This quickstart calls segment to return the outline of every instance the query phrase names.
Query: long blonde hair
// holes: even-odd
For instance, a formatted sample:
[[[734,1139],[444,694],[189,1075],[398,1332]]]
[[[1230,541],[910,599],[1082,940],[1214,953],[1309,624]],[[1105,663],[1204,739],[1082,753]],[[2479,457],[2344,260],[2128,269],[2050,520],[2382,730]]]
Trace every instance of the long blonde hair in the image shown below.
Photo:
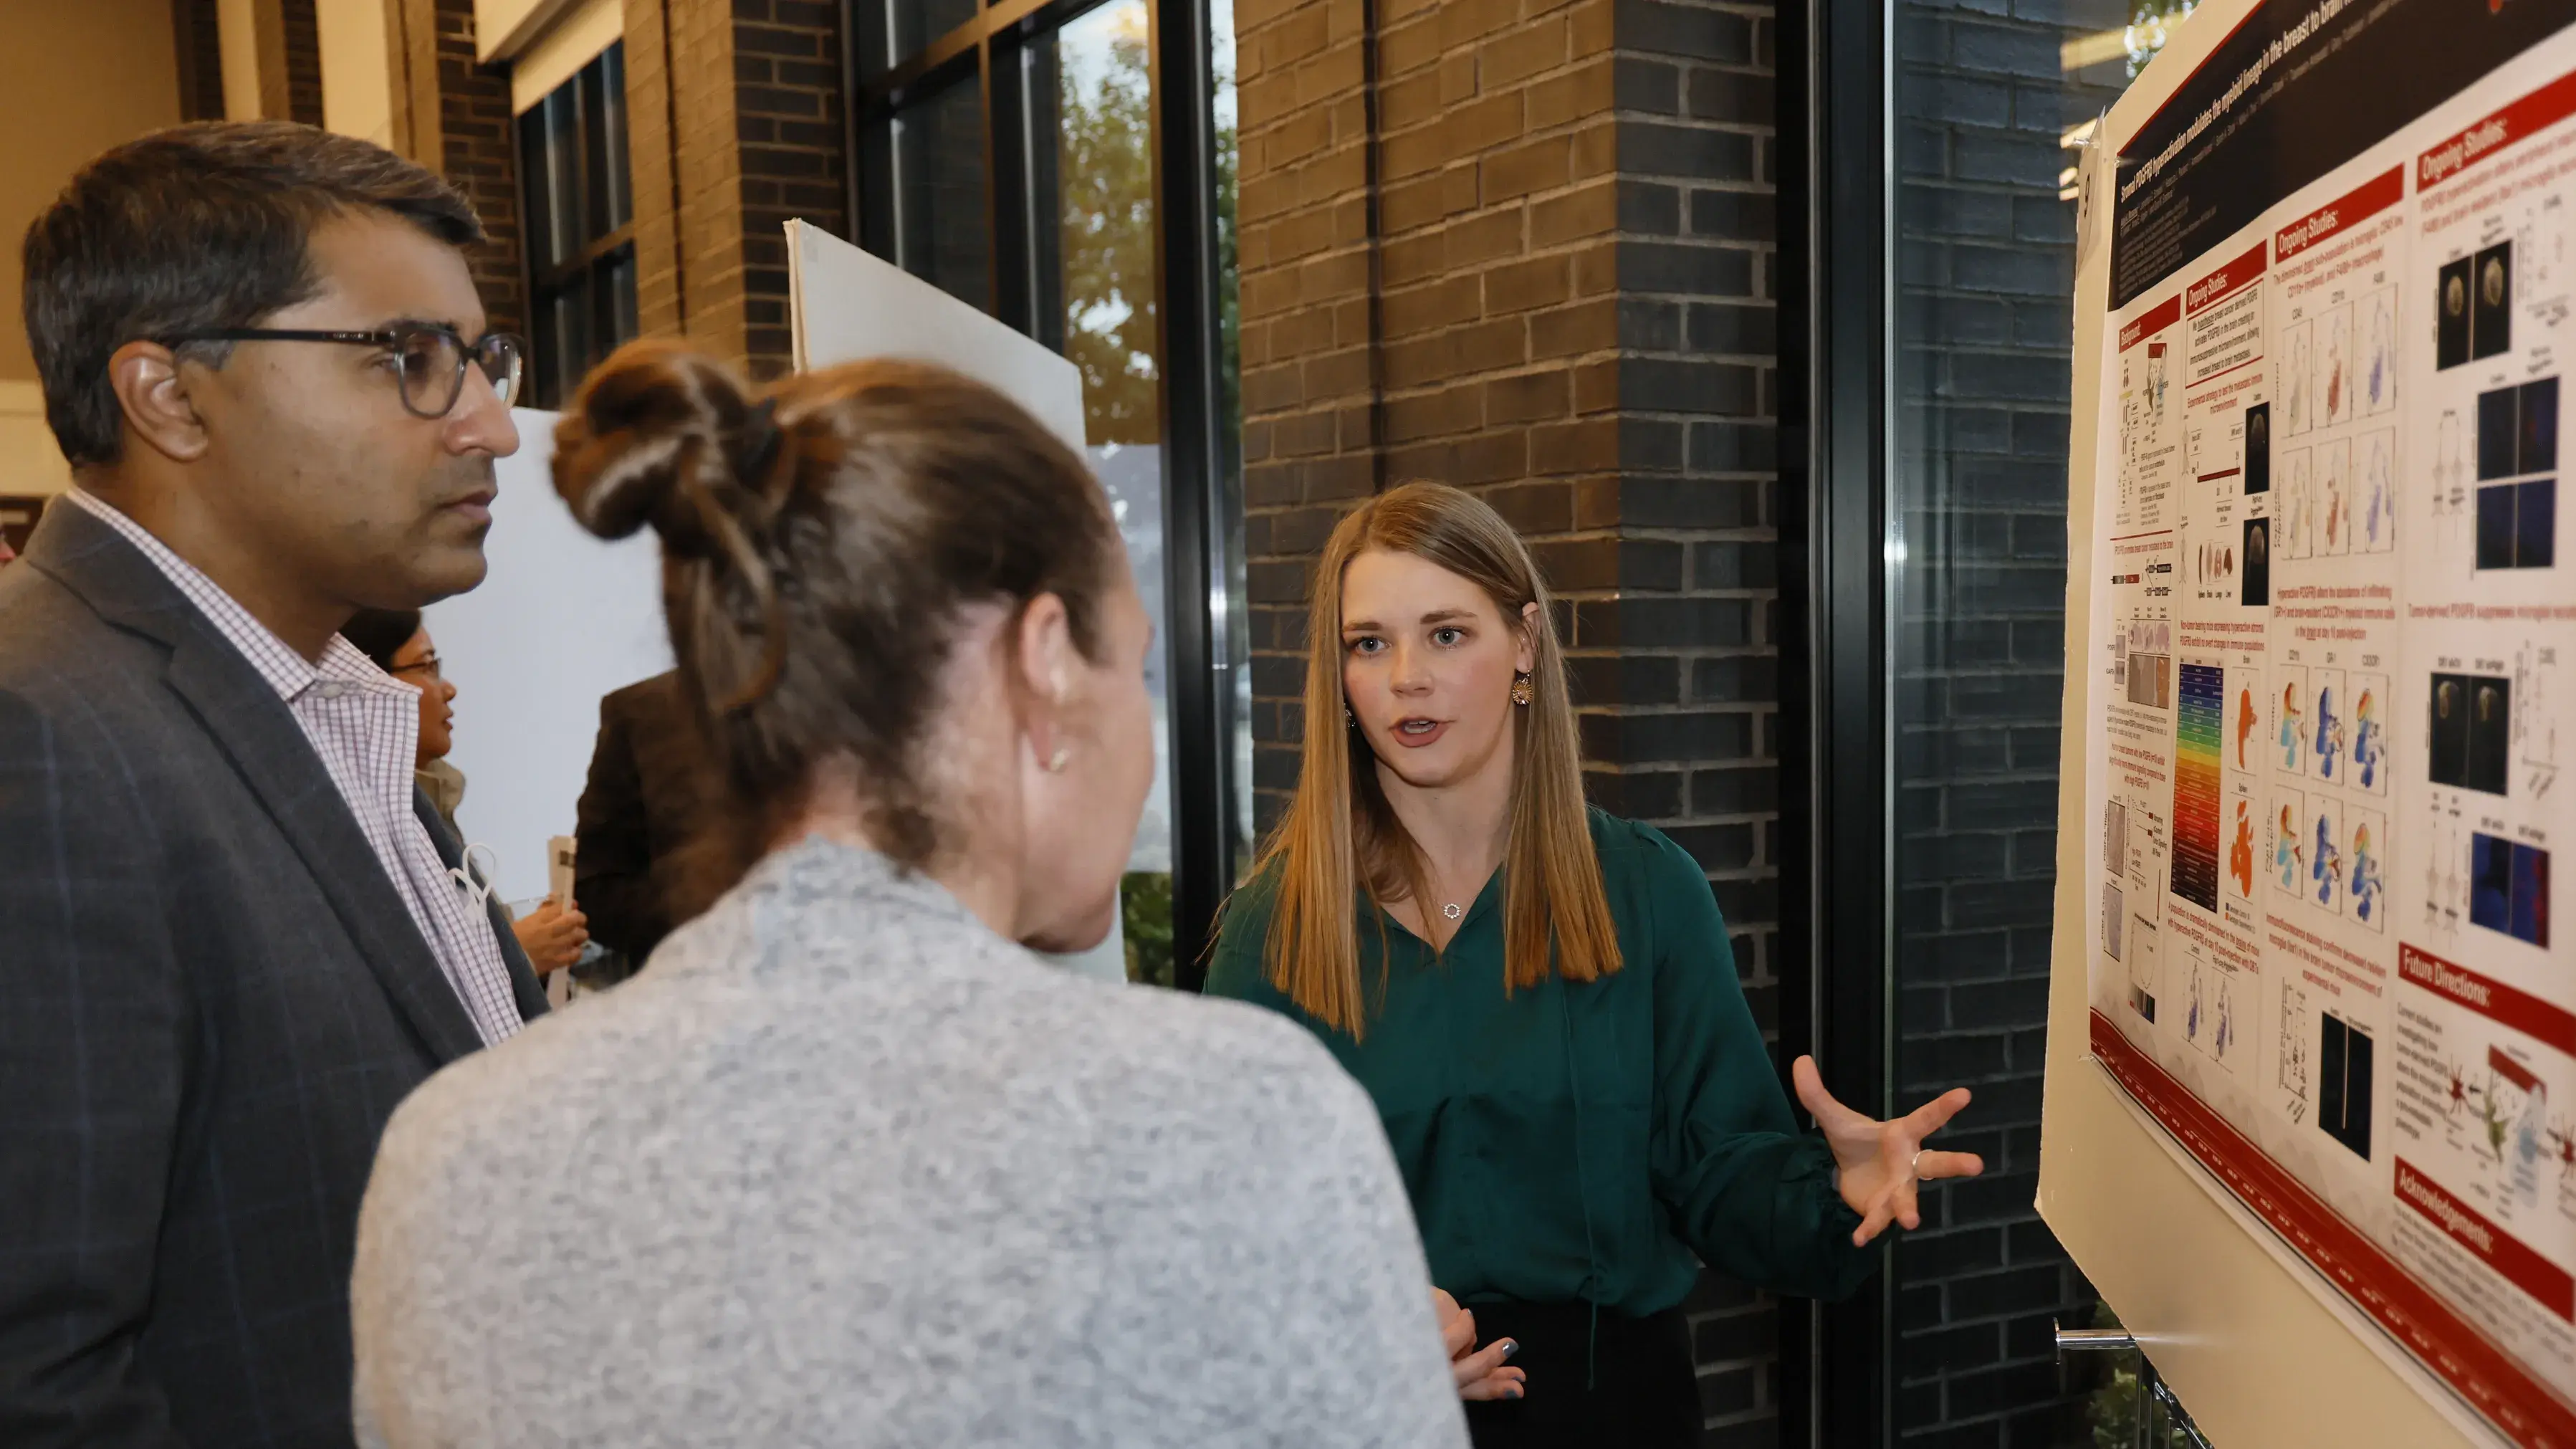
[[[1364,889],[1373,905],[1428,897],[1422,851],[1391,810],[1368,753],[1354,751],[1346,727],[1341,640],[1343,579],[1351,560],[1370,550],[1410,553],[1483,588],[1509,627],[1525,630],[1532,646],[1531,703],[1513,709],[1515,739],[1505,862],[1505,990],[1537,987],[1554,973],[1584,983],[1620,969],[1621,956],[1587,819],[1576,726],[1548,592],[1524,543],[1492,508],[1457,488],[1412,482],[1377,497],[1340,521],[1318,563],[1311,592],[1301,771],[1291,804],[1265,843],[1256,873],[1276,870],[1277,884],[1265,950],[1269,980],[1310,1016],[1357,1039],[1365,1035],[1368,1009],[1360,978],[1355,897]]]

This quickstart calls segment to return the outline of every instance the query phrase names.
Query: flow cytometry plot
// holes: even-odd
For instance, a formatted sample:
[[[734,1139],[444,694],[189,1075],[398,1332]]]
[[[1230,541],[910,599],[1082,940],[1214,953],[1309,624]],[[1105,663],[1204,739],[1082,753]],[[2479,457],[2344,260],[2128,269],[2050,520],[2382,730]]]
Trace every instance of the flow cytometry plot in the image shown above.
[[[2553,705],[2556,695],[2556,647],[2527,642],[2516,651],[2513,676],[2515,709],[2513,732],[2515,760],[2525,770],[2526,788],[2534,798],[2544,796],[2553,785],[2556,773],[2558,720]]]
[[[2351,553],[2354,528],[2350,471],[2350,444],[2339,439],[2316,447],[2316,485],[2314,504],[2320,527],[2320,553],[2329,557]]]
[[[2362,401],[2365,414],[2374,415],[2389,411],[2395,406],[2396,383],[2394,349],[2396,333],[2396,290],[2392,287],[2373,293],[2363,304],[2365,314],[2362,372]]]
[[[2481,359],[2504,353],[2510,346],[2513,287],[2513,255],[2511,242],[2502,242],[2476,254],[2471,305],[2471,357]]]
[[[2482,833],[2471,835],[2470,918],[2473,924],[2545,949],[2550,945],[2549,852],[2532,845]]]
[[[2315,384],[2319,426],[2331,427],[2351,419],[2355,410],[2350,306],[2329,308],[2317,321],[2318,334]]]
[[[2378,812],[2358,809],[2347,812],[2353,823],[2345,857],[2347,914],[2374,931],[2385,932],[2389,907],[2385,881],[2386,853],[2392,845],[2384,816]]]
[[[2556,479],[2542,479],[2483,485],[2476,490],[2475,565],[2476,570],[2541,569],[2554,567],[2555,505]]]
[[[2210,912],[2217,911],[2220,858],[2221,731],[2224,706],[2224,669],[2219,665],[2188,663],[2181,665],[2174,770],[2172,893]]]
[[[2473,258],[2461,258],[2440,268],[2437,277],[2437,369],[2447,369],[2470,361],[2471,333],[2470,289]]]
[[[2318,1061],[2318,1125],[2330,1136],[2367,1161],[2370,1157],[2375,1046],[2369,1033],[2328,1012],[2322,1015]]]
[[[2243,422],[2243,439],[2242,492],[2248,496],[2269,492],[2271,472],[2271,404],[2266,402],[2247,407]]]
[[[2123,956],[2125,913],[2125,899],[2123,889],[2117,884],[2106,882],[2103,887],[2101,926],[2104,953],[2110,960],[2119,961]]]
[[[2396,498],[2393,429],[2381,429],[2366,436],[2359,445],[2361,461],[2357,479],[2358,549],[2368,554],[2393,550],[2396,519]]]
[[[2346,779],[2351,729],[2349,713],[2352,702],[2342,669],[2320,668],[2311,673],[2313,688],[2309,748],[2314,776],[2331,784]]]
[[[2298,436],[2307,433],[2313,425],[2311,401],[2312,345],[2312,322],[2302,321],[2287,327],[2284,332],[2285,380],[2285,401],[2284,436]]]
[[[2511,708],[2511,681],[2501,677],[2438,672],[2430,677],[2430,758],[2427,778],[2434,784],[2500,795],[2508,793]]]
[[[2236,899],[2249,902],[2253,899],[2257,872],[2257,812],[2249,787],[2237,781],[2230,791],[2227,858],[2225,875],[2230,895]]]
[[[2303,666],[2287,665],[2275,670],[2278,687],[2273,692],[2274,724],[2271,733],[2279,754],[2277,766],[2283,773],[2307,775],[2309,749],[2307,726],[2309,708],[2307,672]]]
[[[2313,459],[2311,450],[2299,449],[2286,454],[2282,461],[2282,491],[2279,511],[2281,536],[2273,541],[2283,548],[2285,558],[2308,559],[2314,555],[2314,528]]]
[[[2328,913],[2341,914],[2345,906],[2348,842],[2343,833],[2340,812],[2336,801],[2330,795],[2318,794],[2310,797],[2311,816],[2306,843],[2309,858],[2303,890],[2309,902]]]
[[[2261,684],[2254,669],[2237,669],[2228,685],[2235,695],[2230,707],[2229,737],[2232,747],[2231,769],[2237,771],[2256,771],[2264,764],[2258,744],[2262,728]]]
[[[2387,713],[2391,699],[2388,680],[2384,675],[2357,673],[2349,677],[2353,696],[2351,712],[2348,784],[2363,791],[2384,796],[2388,792],[2390,775],[2387,759]]]
[[[2309,851],[2306,844],[2305,799],[2301,792],[2275,787],[2267,819],[2269,872],[2281,892],[2295,896],[2305,893]]]

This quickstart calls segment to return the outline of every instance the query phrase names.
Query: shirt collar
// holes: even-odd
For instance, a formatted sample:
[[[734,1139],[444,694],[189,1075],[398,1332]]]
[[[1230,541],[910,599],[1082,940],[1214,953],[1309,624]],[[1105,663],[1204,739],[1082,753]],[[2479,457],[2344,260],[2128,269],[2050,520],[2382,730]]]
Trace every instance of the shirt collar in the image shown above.
[[[309,662],[216,583],[115,506],[75,486],[63,496],[101,520],[136,547],[238,650],[282,700],[291,702],[322,679],[370,689],[396,689],[408,694],[417,692],[378,668],[364,653],[334,633],[318,662]]]

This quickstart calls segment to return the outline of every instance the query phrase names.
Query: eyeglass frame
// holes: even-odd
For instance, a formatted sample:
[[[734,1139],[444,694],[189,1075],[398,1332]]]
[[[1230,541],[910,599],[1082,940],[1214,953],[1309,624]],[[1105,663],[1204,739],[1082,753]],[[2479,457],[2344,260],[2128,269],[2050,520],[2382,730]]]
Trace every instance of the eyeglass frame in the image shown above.
[[[457,347],[458,360],[446,405],[436,412],[424,411],[413,403],[404,375],[397,373],[397,392],[407,412],[429,421],[447,417],[462,398],[467,367],[478,366],[484,345],[502,339],[513,345],[509,396],[502,399],[505,406],[514,404],[524,387],[529,351],[527,339],[515,333],[491,331],[469,342],[456,328],[439,323],[416,322],[376,330],[337,330],[236,328],[210,329],[167,335],[156,340],[167,346],[204,342],[275,341],[323,342],[394,349],[408,336],[424,333],[445,337]]]

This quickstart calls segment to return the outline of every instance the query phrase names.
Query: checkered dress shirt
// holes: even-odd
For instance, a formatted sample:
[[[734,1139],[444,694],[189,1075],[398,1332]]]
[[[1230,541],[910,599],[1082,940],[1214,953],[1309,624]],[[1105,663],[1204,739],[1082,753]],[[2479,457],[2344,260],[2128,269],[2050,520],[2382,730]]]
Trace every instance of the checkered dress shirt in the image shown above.
[[[334,634],[317,665],[305,660],[212,581],[115,507],[75,489],[65,496],[106,523],[143,552],[275,691],[301,727],[487,1046],[513,1036],[523,1024],[490,916],[443,861],[412,806],[420,692],[383,672],[356,647]]]

